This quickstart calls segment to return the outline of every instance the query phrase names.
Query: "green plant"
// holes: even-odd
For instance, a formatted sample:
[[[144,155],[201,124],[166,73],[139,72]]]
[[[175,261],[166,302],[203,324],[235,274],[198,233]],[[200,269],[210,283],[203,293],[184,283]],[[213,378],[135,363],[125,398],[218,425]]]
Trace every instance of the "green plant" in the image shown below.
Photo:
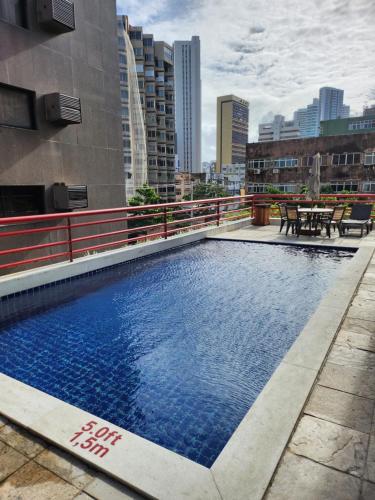
[[[193,193],[193,200],[201,199],[214,198],[226,197],[230,196],[228,192],[221,186],[217,184],[211,183],[199,183],[194,186]],[[191,196],[187,194],[184,198],[185,202],[191,200]]]

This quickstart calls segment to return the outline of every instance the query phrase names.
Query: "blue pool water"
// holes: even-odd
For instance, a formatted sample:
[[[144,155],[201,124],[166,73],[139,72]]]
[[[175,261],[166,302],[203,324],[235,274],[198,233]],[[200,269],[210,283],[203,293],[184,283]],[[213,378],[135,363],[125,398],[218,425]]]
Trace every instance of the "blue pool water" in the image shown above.
[[[0,302],[0,368],[4,373],[94,414],[206,466],[212,464],[313,312],[329,284],[351,255],[347,252],[211,240],[124,264],[104,271]]]

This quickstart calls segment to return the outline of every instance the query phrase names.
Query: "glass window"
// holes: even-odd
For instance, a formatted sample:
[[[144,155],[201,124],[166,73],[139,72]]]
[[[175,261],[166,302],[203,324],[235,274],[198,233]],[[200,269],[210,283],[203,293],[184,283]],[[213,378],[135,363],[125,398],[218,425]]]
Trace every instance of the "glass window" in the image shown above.
[[[365,193],[375,193],[375,182],[364,182],[362,187],[362,191]]]
[[[152,129],[153,130],[148,130],[147,133],[147,137],[150,138],[156,138],[157,133],[156,130]]]
[[[365,156],[364,161],[364,165],[375,165],[375,152],[371,152],[373,153],[366,153]]]
[[[129,116],[129,110],[127,106],[122,106],[121,111],[122,117],[126,117],[125,118]]]
[[[121,89],[120,94],[121,94],[121,98],[124,99],[128,99],[128,90]]]
[[[119,63],[125,65],[127,64],[127,60],[125,54],[121,54],[120,52],[119,57]]]
[[[160,97],[164,97],[165,93],[164,89],[163,88],[159,88],[159,86],[156,91],[157,96]]]
[[[145,71],[145,76],[148,77],[154,77],[154,69],[150,68],[147,68]]]
[[[133,50],[134,48],[134,53],[136,57],[142,57],[143,55],[143,48],[141,47],[134,47]]]
[[[151,37],[147,37],[149,38],[144,38],[143,41],[143,45],[145,46],[152,47],[153,45],[153,38]]]
[[[165,112],[165,105],[162,103],[157,102],[157,111],[161,112]]]
[[[126,71],[120,71],[120,82],[122,82],[127,83],[128,81],[128,76]]]
[[[142,31],[139,30],[129,31],[129,38],[135,40],[141,40],[142,38]]]
[[[147,83],[146,86],[146,92],[149,93],[155,93],[155,85],[152,83]]]
[[[146,62],[153,62],[154,58],[153,54],[151,53],[145,53],[145,54],[144,58]]]
[[[125,41],[123,37],[122,36],[118,36],[118,43],[119,47],[124,48],[125,46]]]
[[[131,142],[129,138],[125,138],[124,140],[123,138],[123,147],[126,148],[130,148],[131,146]]]
[[[131,155],[125,155],[124,158],[124,163],[127,164],[131,164],[132,159]]]
[[[0,186],[0,217],[9,217],[25,215],[37,215],[45,212],[45,186]]]
[[[146,99],[146,104],[147,108],[151,109],[155,108],[155,99]]]
[[[136,64],[136,72],[139,73],[143,73],[144,71],[144,65],[142,64]]]
[[[36,128],[34,102],[36,94],[30,91],[5,85],[0,85],[0,125],[22,128],[34,129]]]

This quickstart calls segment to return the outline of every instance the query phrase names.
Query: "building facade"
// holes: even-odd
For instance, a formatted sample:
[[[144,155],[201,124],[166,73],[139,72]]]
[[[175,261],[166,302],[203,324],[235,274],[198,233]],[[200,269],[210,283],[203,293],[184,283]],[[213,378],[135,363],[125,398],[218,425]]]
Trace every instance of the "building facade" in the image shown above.
[[[275,141],[292,139],[300,137],[300,133],[298,124],[293,120],[287,121],[283,115],[275,115],[273,122],[259,124],[259,133],[258,142],[264,142]]]
[[[310,104],[305,108],[301,108],[294,113],[294,121],[299,129],[299,135],[301,138],[306,137],[315,137],[319,136],[320,126],[320,112],[319,99],[314,98],[312,104]]]
[[[178,159],[178,170],[184,172],[201,173],[201,87],[200,64],[200,40],[198,36],[193,36],[191,41],[178,41],[174,42],[174,64],[175,82],[176,140]]]
[[[124,205],[124,175],[122,165],[121,128],[115,0],[97,3],[93,9],[91,0],[66,2],[66,15],[61,17],[52,9],[47,9],[51,1],[42,2],[29,1],[22,2],[4,1],[0,10],[1,55],[0,68],[0,216],[12,216],[34,214],[79,208],[99,209]]]
[[[134,51],[140,96],[140,100],[144,115],[145,131],[147,143],[147,161],[148,165],[147,176],[149,185],[154,188],[164,202],[175,201],[175,108],[173,48],[162,41],[155,41],[152,34],[144,34],[142,26],[134,26],[128,25],[128,34]]]
[[[321,155],[321,185],[329,192],[338,193],[344,190],[356,192],[375,192],[375,134],[346,135],[322,137],[264,143],[253,143],[247,145],[246,189],[248,194],[267,192],[270,185],[286,193],[300,193],[303,186],[307,185],[309,178],[314,156],[318,151]]]
[[[221,172],[222,165],[227,164],[244,163],[246,156],[246,144],[248,139],[249,117],[249,102],[233,95],[222,96],[217,98],[217,130],[216,153],[216,167],[217,173]]]
[[[344,118],[349,117],[350,111],[350,107],[343,103],[344,96],[344,92],[343,90],[331,87],[323,87],[319,89],[320,121],[329,120],[340,118]]]
[[[320,135],[323,136],[339,135],[348,134],[360,134],[372,132],[375,132],[375,108],[372,116],[370,114],[360,117],[355,117],[339,119],[334,120],[322,121],[320,125]]]
[[[205,173],[178,172],[176,173],[176,202],[183,201],[187,199],[193,199],[194,191],[194,187],[199,184],[205,182]]]

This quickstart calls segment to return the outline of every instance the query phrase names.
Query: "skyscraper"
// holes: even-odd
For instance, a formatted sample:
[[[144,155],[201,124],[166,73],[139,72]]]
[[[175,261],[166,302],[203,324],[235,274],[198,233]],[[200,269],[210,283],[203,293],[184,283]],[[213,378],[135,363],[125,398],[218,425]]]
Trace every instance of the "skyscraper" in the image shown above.
[[[176,121],[177,151],[179,162],[179,171],[197,173],[201,172],[201,89],[200,66],[200,41],[198,36],[193,36],[191,41],[178,41],[174,42],[174,60],[175,82],[176,112]]]
[[[319,136],[319,127],[320,121],[319,116],[320,110],[319,99],[314,97],[312,104],[310,104],[305,108],[301,108],[297,110],[294,114],[294,120],[298,126],[300,131],[300,137],[315,137]]]
[[[286,121],[284,115],[275,115],[273,122],[259,124],[258,130],[259,134],[258,138],[258,142],[264,142],[284,140],[299,138],[300,134],[298,123],[293,120]]]
[[[329,87],[323,87],[319,89],[320,112],[320,121],[328,120],[345,117],[348,117],[350,112],[350,107],[343,104],[344,91],[340,89]]]
[[[175,200],[175,111],[173,50],[171,46],[161,41],[154,41],[153,34],[144,34],[142,27],[128,25],[127,30],[133,49],[135,57],[135,65],[140,94],[140,101],[144,115],[145,130],[147,143],[148,179],[149,185],[154,188],[164,202]],[[123,117],[126,112],[123,105]],[[119,16],[120,20],[127,16]],[[133,146],[131,154],[135,154]],[[121,42],[119,37],[119,43],[121,48]]]
[[[233,95],[225,95],[217,98],[217,130],[216,153],[216,171],[220,174],[222,165],[226,164],[245,163],[246,155],[246,144],[248,140],[249,112],[249,102]]]

